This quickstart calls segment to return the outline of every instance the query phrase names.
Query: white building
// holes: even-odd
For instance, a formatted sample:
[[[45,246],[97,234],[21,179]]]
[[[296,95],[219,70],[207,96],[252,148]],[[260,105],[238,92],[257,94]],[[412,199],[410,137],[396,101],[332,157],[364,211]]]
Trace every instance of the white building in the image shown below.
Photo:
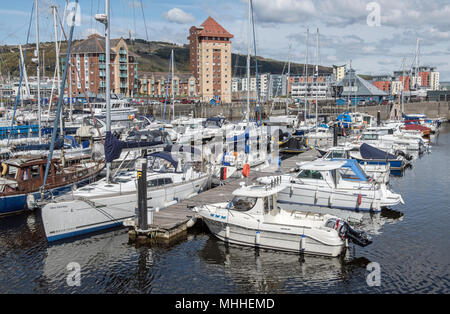
[[[314,77],[309,77],[307,85],[305,82],[306,81],[303,76],[298,79],[291,80],[291,94],[293,99],[297,99],[302,100],[305,98],[305,92],[307,100],[312,100],[316,98],[321,99],[326,99],[327,97],[331,97],[331,86],[333,81],[333,77],[329,76],[319,76],[317,82]]]
[[[256,93],[259,89],[261,99],[264,100],[268,98],[269,94],[269,88],[270,78],[271,74],[265,73],[258,76],[258,80],[254,77],[250,77],[250,92]],[[247,77],[233,77],[232,80],[232,92],[236,93],[241,92],[248,91],[248,81]]]
[[[430,86],[431,90],[438,90],[440,89],[439,72],[435,71],[434,71],[430,73]]]

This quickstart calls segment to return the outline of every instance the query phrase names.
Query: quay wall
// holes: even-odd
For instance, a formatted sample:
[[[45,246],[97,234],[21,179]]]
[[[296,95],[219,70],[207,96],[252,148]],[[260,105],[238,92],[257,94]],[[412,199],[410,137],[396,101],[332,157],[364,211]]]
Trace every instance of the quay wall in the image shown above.
[[[435,101],[437,102],[421,102],[405,103],[404,106],[405,114],[424,114],[430,118],[434,118],[445,117],[450,121],[450,102],[440,101],[441,102]],[[390,110],[390,106],[386,105],[378,105],[374,106],[358,106],[358,111],[361,112],[367,113],[376,117],[379,110],[382,118],[380,119],[384,120],[389,118]]]
[[[245,114],[246,103],[235,103],[231,104],[225,104],[216,106],[208,104],[175,104],[175,117],[191,115],[198,118],[206,118],[219,115],[225,116],[229,120],[241,120]],[[404,103],[405,114],[424,114],[430,118],[445,117],[450,120],[450,102],[440,101],[430,102],[422,102]],[[166,119],[172,118],[173,113],[171,105],[167,105],[164,113],[164,104],[154,104],[149,105],[144,104],[138,106],[139,114],[151,115],[162,119],[164,115]],[[262,118],[266,119],[270,116],[282,115],[286,114],[286,103],[264,103],[262,106]],[[381,119],[388,119],[391,105],[372,105],[370,106],[358,106],[356,111],[367,113],[376,117],[379,110],[381,114]],[[335,118],[337,114],[342,112],[342,109],[335,106],[326,105],[320,106],[319,113],[320,116],[329,116]],[[250,118],[255,119],[255,104],[251,104],[250,109]]]

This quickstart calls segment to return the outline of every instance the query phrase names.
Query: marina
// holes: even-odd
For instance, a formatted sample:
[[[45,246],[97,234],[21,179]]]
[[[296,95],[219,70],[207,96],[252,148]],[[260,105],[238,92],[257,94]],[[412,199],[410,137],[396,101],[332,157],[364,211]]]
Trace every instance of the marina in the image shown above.
[[[406,203],[366,218],[364,229],[373,236],[373,243],[365,248],[358,247],[343,259],[305,256],[305,262],[299,262],[298,254],[264,250],[258,253],[253,249],[226,244],[213,237],[205,226],[189,230],[171,244],[141,245],[130,243],[127,229],[121,228],[51,245],[46,241],[39,212],[4,217],[0,226],[0,238],[3,249],[0,255],[0,283],[2,293],[214,293],[448,293],[447,262],[449,258],[443,238],[448,237],[449,209],[449,194],[440,192],[445,190],[449,179],[446,170],[450,166],[446,157],[450,152],[450,128],[445,124],[430,155],[426,154],[416,160],[412,168],[406,169],[402,177],[392,177],[390,183],[393,189],[401,193]],[[366,283],[366,264],[376,260],[383,268],[383,286],[370,288]],[[82,287],[70,287],[66,285],[67,264],[73,261],[79,262],[82,268]],[[431,181],[435,186],[431,189],[424,188]]]
[[[359,74],[361,63],[322,66],[321,45],[328,51],[330,38],[315,28],[315,44],[310,45],[311,30],[306,27],[305,51],[292,53],[290,44],[284,66],[272,73],[259,69],[278,68],[282,63],[260,57],[256,29],[261,13],[260,3],[249,0],[239,4],[245,14],[247,52],[243,64],[231,46],[234,35],[210,15],[202,24],[185,29],[189,45],[150,42],[145,24],[146,40],[134,38],[130,28],[128,38],[114,38],[119,29],[117,11],[120,6],[110,0],[98,1],[96,13],[91,0],[91,33],[80,40],[80,1],[67,2],[62,9],[56,2],[44,11],[39,0],[32,0],[25,45],[0,47],[0,57],[9,52],[17,64],[12,80],[10,67],[7,80],[0,71],[0,293],[192,294],[405,293],[450,293],[448,240],[450,217],[448,185],[450,181],[450,105],[435,67],[420,65],[420,38],[417,38],[413,63],[406,74],[405,65],[391,77]],[[171,21],[184,10],[174,8],[162,16],[180,27],[197,19],[185,13],[186,23]],[[135,9],[140,9],[145,23],[145,12],[142,1],[130,5],[136,23]],[[40,31],[42,13],[52,27]],[[54,78],[45,76],[49,57]],[[53,38],[49,43],[39,39],[42,33]],[[305,58],[301,67],[290,58]],[[153,71],[138,71],[138,65]]]

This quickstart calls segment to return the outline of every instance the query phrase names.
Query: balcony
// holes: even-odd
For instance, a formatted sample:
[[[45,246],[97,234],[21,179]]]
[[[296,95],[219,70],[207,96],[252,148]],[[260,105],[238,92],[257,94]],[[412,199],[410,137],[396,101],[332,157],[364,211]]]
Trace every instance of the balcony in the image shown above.
[[[104,71],[100,71],[99,74],[100,77],[105,77],[106,76],[106,72]]]
[[[126,55],[126,50],[124,49],[120,49],[119,52],[119,54],[124,55]]]
[[[120,86],[120,88],[128,88],[127,84],[125,84],[121,83]]]
[[[126,71],[127,70],[127,66],[125,65],[120,65],[120,69],[121,71],[125,70]]]
[[[99,64],[99,69],[104,70],[106,69],[106,65],[104,64]]]
[[[100,54],[99,57],[99,61],[101,62],[105,62],[105,58],[106,59],[104,54]]]
[[[128,77],[126,73],[121,73],[120,76],[120,78],[127,78]]]
[[[119,62],[126,63],[127,61],[127,59],[123,57],[120,57],[119,60]]]

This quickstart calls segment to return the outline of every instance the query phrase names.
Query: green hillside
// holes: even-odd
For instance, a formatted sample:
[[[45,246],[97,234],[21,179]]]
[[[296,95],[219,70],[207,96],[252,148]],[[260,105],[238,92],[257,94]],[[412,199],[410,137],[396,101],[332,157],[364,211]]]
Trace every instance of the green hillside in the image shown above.
[[[162,42],[148,42],[141,39],[131,41],[126,39],[130,51],[137,55],[138,67],[138,71],[151,72],[164,72],[168,71],[171,51],[173,48],[175,59],[175,72],[190,72],[189,55],[189,48],[187,45],[181,46],[170,43]],[[8,77],[8,73],[13,77],[19,77],[19,46],[10,45],[8,46],[0,46],[0,73],[3,78]],[[285,61],[280,61],[258,57],[258,69],[259,73],[270,73],[279,74],[287,72],[287,66]],[[41,59],[44,54],[45,76],[53,76],[55,64],[55,50],[54,43],[40,43]],[[233,76],[241,76],[245,75],[246,69],[246,56],[236,54],[232,54],[232,70]],[[32,43],[28,48],[26,59],[27,72],[30,77],[36,74],[36,66],[31,60],[36,46]],[[303,74],[303,64],[291,63],[291,75]],[[318,70],[322,73],[331,73],[333,68],[320,66]],[[252,74],[255,70],[255,65],[254,58],[252,58]],[[66,43],[61,43],[61,51],[66,50]],[[312,65],[309,70],[311,74]],[[25,51],[25,46],[21,48]]]

